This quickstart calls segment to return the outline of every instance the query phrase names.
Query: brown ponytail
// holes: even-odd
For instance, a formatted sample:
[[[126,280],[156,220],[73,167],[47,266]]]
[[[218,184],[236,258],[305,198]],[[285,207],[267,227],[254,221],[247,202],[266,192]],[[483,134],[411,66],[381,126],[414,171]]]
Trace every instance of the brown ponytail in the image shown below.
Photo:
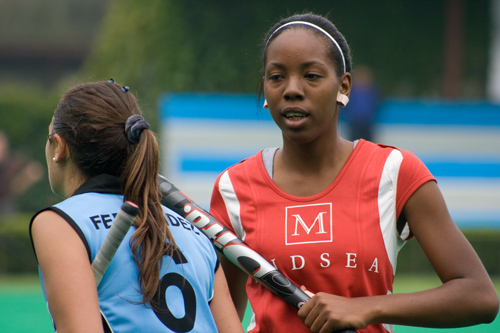
[[[134,223],[136,230],[132,236],[130,246],[139,270],[139,283],[143,297],[141,304],[150,303],[154,306],[153,297],[159,286],[159,275],[163,256],[172,254],[176,247],[175,243],[166,221],[160,202],[160,194],[158,182],[159,164],[159,146],[154,133],[147,128],[137,133],[138,141],[130,140],[125,133],[125,124],[131,116],[142,114],[135,97],[127,88],[110,81],[83,84],[70,89],[63,97],[54,112],[53,131],[65,139],[69,146],[71,159],[86,178],[94,177],[100,174],[109,174],[119,177],[122,182],[124,198],[137,204],[140,209]]]
[[[163,257],[166,253],[171,256],[175,248],[175,242],[168,228],[159,199],[160,193],[158,181],[159,165],[159,147],[155,136],[151,130],[143,130],[136,148],[128,160],[122,175],[124,182],[124,193],[125,199],[135,202],[142,208],[135,222],[136,230],[132,236],[131,245],[139,271],[139,281],[143,289],[143,303],[151,302],[154,295],[158,288],[160,269]]]

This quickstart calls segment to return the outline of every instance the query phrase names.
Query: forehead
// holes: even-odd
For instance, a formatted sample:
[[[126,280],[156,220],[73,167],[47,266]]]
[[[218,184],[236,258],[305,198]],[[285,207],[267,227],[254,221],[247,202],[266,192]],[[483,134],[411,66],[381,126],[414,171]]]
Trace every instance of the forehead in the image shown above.
[[[288,27],[269,42],[266,52],[266,64],[275,60],[275,58],[285,58],[289,59],[302,58],[307,58],[307,57],[319,59],[335,67],[329,56],[329,40],[319,32],[319,33],[308,27],[298,25]]]

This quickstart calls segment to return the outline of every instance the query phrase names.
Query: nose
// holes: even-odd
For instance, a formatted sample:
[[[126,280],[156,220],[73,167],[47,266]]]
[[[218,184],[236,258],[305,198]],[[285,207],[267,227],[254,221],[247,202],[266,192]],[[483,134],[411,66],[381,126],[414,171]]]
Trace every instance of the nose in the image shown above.
[[[299,78],[295,76],[292,76],[288,78],[287,83],[285,89],[283,93],[283,96],[286,101],[301,100],[304,98],[304,93],[302,88],[301,83]]]

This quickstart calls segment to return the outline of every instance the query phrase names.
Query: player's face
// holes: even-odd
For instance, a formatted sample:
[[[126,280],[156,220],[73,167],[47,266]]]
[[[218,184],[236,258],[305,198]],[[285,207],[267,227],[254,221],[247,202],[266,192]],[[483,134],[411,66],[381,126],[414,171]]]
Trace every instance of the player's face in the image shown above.
[[[324,134],[329,135],[336,132],[338,116],[338,109],[336,97],[340,85],[335,66],[327,53],[326,41],[308,29],[296,28],[285,30],[268,45],[264,79],[264,91],[272,117],[282,131],[285,138],[298,143],[307,143]]]

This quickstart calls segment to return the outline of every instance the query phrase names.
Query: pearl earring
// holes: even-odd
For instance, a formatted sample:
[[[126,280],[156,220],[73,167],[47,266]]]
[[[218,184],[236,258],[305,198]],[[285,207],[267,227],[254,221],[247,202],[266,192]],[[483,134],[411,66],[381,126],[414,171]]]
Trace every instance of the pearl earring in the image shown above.
[[[53,157],[53,161],[55,162],[56,161],[56,157]]]

